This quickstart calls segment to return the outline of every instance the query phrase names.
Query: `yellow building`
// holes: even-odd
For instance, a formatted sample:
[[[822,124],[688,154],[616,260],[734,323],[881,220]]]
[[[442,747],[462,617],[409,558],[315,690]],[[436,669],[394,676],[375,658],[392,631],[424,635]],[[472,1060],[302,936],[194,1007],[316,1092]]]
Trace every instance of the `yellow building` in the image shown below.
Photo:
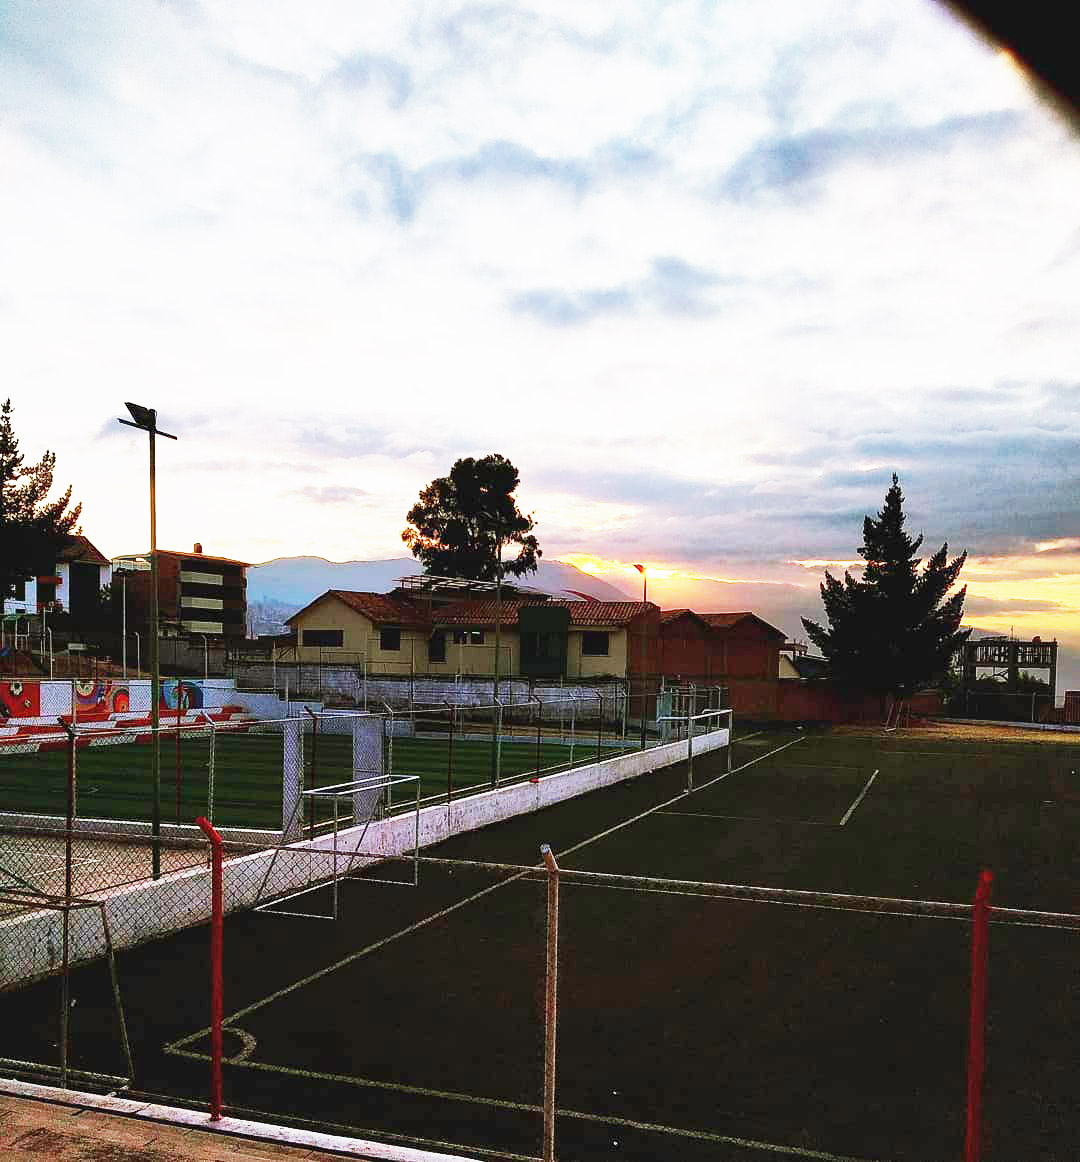
[[[500,674],[555,678],[627,677],[652,671],[656,661],[659,609],[651,603],[550,600],[540,596],[512,596],[500,601],[488,595],[464,599],[423,591],[382,594],[329,590],[288,620],[295,641],[275,648],[275,659],[286,662],[365,665],[369,674],[452,676],[494,674],[497,641]]]

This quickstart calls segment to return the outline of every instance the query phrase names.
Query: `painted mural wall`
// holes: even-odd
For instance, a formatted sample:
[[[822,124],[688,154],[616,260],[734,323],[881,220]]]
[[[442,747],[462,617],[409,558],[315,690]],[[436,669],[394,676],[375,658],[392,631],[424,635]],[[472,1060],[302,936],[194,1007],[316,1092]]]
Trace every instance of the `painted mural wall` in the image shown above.
[[[151,682],[146,679],[131,680],[113,679],[60,680],[0,679],[0,721],[13,722],[22,719],[51,719],[74,714],[76,721],[86,722],[106,719],[114,715],[149,712]],[[163,679],[159,709],[162,715],[175,714],[179,705],[181,713],[196,709],[216,709],[236,702],[235,681],[227,679]]]

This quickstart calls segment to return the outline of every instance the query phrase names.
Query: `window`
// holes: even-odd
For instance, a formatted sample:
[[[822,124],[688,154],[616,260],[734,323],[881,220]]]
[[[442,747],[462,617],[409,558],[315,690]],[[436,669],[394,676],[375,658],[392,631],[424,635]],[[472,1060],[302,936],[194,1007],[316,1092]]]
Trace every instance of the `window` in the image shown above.
[[[395,652],[400,650],[401,644],[401,631],[399,627],[385,627],[380,630],[380,650],[390,652]]]
[[[453,631],[453,641],[455,645],[482,645],[484,642],[484,631],[481,629],[466,629]]]
[[[520,634],[522,660],[527,663],[556,661],[560,659],[562,655],[561,645],[563,640],[563,635],[536,631],[525,631]]]
[[[428,643],[428,661],[434,663],[446,663],[446,635],[444,631],[436,631],[432,635]]]
[[[609,636],[608,632],[587,631],[582,634],[582,656],[607,656],[609,652]]]
[[[302,634],[301,646],[343,647],[343,629],[303,629]]]

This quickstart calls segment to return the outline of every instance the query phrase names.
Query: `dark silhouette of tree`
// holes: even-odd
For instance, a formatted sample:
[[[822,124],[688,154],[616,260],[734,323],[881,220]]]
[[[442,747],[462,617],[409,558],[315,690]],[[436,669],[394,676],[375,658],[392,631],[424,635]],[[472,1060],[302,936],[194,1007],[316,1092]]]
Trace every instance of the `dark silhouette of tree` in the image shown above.
[[[971,630],[960,630],[966,587],[948,596],[966,560],[966,552],[949,562],[947,542],[919,568],[921,561],[916,555],[923,541],[922,534],[913,540],[904,530],[903,496],[895,473],[878,518],[865,517],[863,530],[864,542],[858,551],[866,562],[861,580],[845,572],[843,583],[827,572],[820,589],[829,627],[802,618],[807,634],[829,661],[832,679],[845,686],[900,698],[946,674],[954,651],[967,639]]]
[[[76,532],[82,505],[70,509],[71,487],[52,503],[47,499],[53,485],[55,455],[47,450],[36,464],[25,465],[12,424],[12,406],[9,398],[0,407],[0,598],[12,596],[21,581],[53,569],[58,552],[63,548],[69,534]]]
[[[456,460],[448,476],[437,478],[419,493],[419,500],[407,513],[408,526],[401,537],[429,574],[462,577],[478,580],[494,580],[505,572],[518,576],[535,569],[542,552],[532,531],[535,521],[519,511],[513,494],[519,483],[518,469],[508,460],[497,453],[479,459],[467,458]],[[517,557],[503,562],[502,549],[509,545],[519,545]]]

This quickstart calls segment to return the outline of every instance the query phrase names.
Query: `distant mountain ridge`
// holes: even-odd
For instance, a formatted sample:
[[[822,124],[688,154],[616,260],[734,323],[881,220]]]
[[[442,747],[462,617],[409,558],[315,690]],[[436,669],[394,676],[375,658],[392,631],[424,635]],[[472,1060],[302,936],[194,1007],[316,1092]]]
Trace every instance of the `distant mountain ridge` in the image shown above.
[[[411,557],[383,560],[333,562],[320,557],[303,556],[279,558],[248,567],[247,593],[250,625],[256,633],[281,632],[286,618],[329,589],[375,592],[387,592],[394,588],[399,578],[422,573],[419,563]],[[560,561],[540,561],[537,572],[521,579],[522,584],[564,599],[583,594],[598,600],[625,601],[633,598],[616,586]]]

